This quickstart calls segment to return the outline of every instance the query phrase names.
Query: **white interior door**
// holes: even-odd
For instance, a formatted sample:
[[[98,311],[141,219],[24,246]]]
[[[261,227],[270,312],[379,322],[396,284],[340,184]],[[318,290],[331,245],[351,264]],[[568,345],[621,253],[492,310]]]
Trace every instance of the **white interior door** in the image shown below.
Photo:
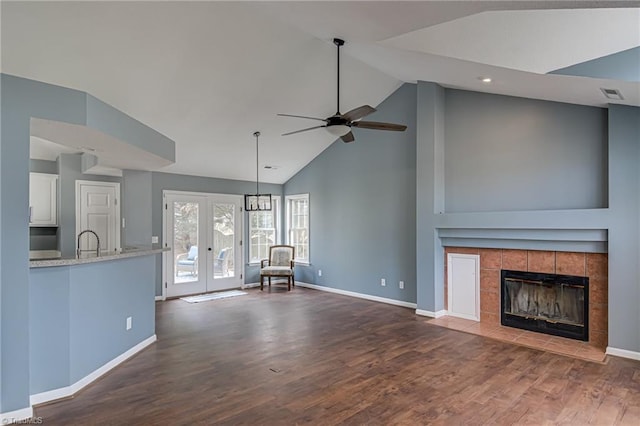
[[[479,270],[480,259],[478,255],[471,255],[450,253],[448,256],[448,268],[447,272],[448,278],[448,315],[478,321],[480,320],[480,299]]]
[[[102,252],[112,252],[120,250],[120,209],[119,205],[120,191],[120,183],[76,180],[76,235],[84,230],[89,229],[97,233],[99,237]],[[90,234],[85,234],[80,241],[80,250],[85,251],[95,251],[97,244],[96,239]]]
[[[164,255],[165,279],[165,297],[172,297],[206,292],[207,273],[206,254],[207,239],[205,222],[207,218],[207,197],[190,195],[169,194],[165,196],[165,245],[172,249]]]
[[[164,194],[165,204],[165,230],[164,241],[166,246],[172,249],[164,255],[165,297],[174,297],[241,287],[243,280],[243,265],[241,245],[242,227],[242,219],[241,208],[242,196],[190,193],[168,191]]]

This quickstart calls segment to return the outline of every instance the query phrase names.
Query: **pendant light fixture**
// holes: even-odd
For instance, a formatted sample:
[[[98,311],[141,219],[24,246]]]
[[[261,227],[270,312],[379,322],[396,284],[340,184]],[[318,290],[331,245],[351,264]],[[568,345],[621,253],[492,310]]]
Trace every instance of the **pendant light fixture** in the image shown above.
[[[257,131],[253,134],[256,139],[256,194],[244,194],[245,202],[245,211],[272,211],[272,194],[260,194],[259,189],[259,156],[258,139],[260,135],[260,131]]]

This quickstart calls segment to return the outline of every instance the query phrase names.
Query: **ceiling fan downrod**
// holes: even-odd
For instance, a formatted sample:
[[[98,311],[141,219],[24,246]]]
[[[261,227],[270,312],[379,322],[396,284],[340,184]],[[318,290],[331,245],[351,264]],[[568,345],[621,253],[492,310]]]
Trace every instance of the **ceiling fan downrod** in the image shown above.
[[[340,100],[340,47],[344,45],[344,40],[337,38],[333,38],[333,42],[337,47],[337,109],[336,116],[337,116],[341,115],[340,110],[339,104]]]

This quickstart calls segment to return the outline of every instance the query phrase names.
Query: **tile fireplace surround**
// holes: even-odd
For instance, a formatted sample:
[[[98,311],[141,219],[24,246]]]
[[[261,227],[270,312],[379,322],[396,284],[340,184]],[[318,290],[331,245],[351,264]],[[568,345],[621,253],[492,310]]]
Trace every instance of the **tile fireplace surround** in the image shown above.
[[[594,253],[543,251],[508,249],[494,249],[446,247],[444,267],[444,305],[447,309],[447,255],[451,253],[480,255],[480,323],[449,317],[438,318],[430,321],[436,324],[517,343],[536,348],[571,355],[590,360],[603,361],[608,339],[608,254]],[[589,342],[582,342],[570,339],[501,326],[500,321],[500,269],[568,275],[585,276],[589,278]]]

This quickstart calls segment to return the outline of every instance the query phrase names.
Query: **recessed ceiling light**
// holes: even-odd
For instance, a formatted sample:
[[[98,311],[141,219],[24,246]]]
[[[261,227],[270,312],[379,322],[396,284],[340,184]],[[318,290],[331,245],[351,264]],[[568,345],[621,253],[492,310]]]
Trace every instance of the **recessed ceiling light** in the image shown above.
[[[489,77],[478,77],[478,79],[484,83],[486,83],[487,84],[492,82],[492,79]]]
[[[618,89],[613,89],[601,88],[601,90],[605,96],[609,99],[622,100],[624,99],[622,95]]]
[[[94,152],[98,152],[98,150],[94,148],[85,146],[79,146],[76,148],[83,151]]]

